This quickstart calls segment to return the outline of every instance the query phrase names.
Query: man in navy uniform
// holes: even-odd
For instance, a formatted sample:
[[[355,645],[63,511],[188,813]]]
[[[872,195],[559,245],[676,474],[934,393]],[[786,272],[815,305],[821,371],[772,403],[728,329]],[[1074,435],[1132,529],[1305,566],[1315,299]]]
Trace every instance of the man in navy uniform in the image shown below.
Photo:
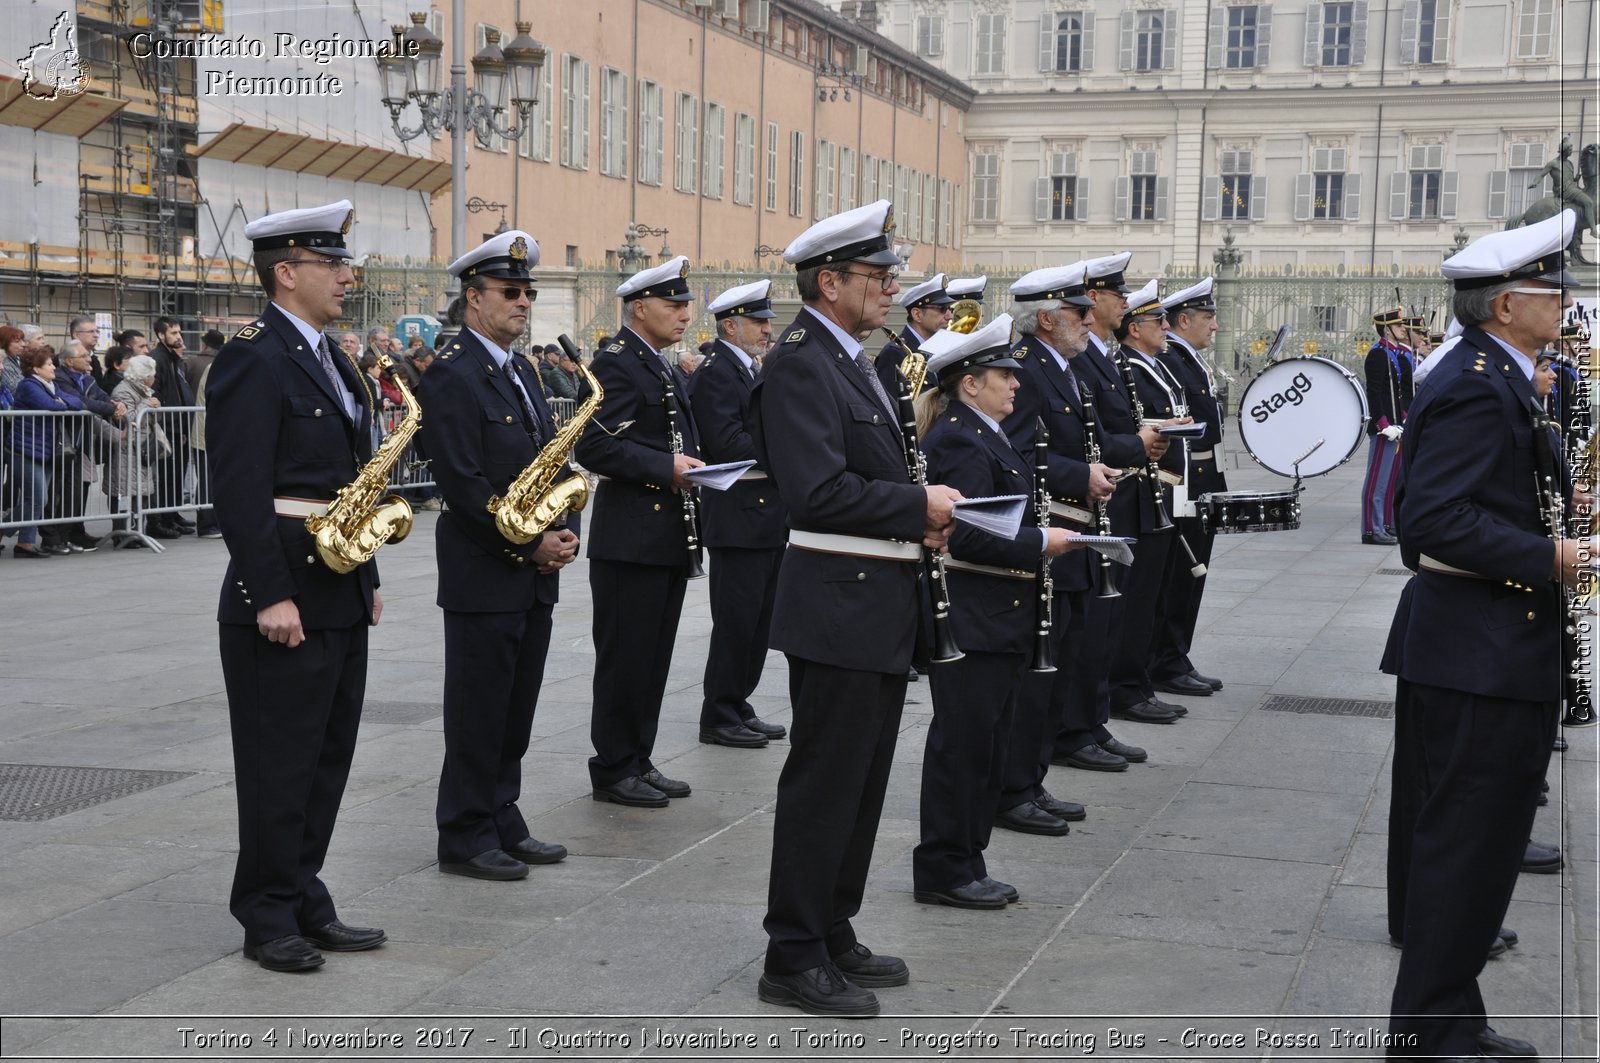
[[[1122,744],[1103,729],[1105,720],[1097,715],[1097,690],[1107,664],[1101,624],[1090,625],[1098,554],[1080,550],[1053,559],[1054,614],[1051,635],[1057,671],[1052,674],[1027,672],[1023,675],[1005,763],[996,826],[1025,833],[1060,837],[1087,814],[1081,804],[1056,799],[1042,784],[1056,753],[1126,769],[1127,759],[1111,747],[1142,756],[1138,748]],[[1079,379],[1071,365],[1087,346],[1093,303],[1083,292],[1084,268],[1082,263],[1044,268],[1025,275],[1011,285],[1013,323],[1020,335],[1012,350],[1018,382],[1013,412],[1001,422],[1014,448],[1030,461],[1038,418],[1043,417],[1049,434],[1049,476],[1054,526],[1094,530],[1091,504],[1109,500],[1114,489],[1114,469],[1088,460],[1085,412]]]
[[[1477,981],[1511,899],[1551,750],[1562,687],[1560,664],[1564,601],[1558,582],[1574,585],[1589,560],[1586,547],[1552,527],[1537,485],[1548,480],[1564,495],[1570,488],[1547,431],[1540,426],[1531,378],[1537,351],[1557,338],[1573,277],[1564,270],[1562,252],[1571,238],[1575,215],[1568,210],[1545,222],[1480,238],[1444,263],[1443,272],[1455,282],[1454,312],[1465,331],[1416,396],[1407,423],[1398,511],[1402,559],[1416,574],[1402,593],[1381,666],[1398,677],[1393,792],[1397,811],[1412,802],[1390,825],[1390,860],[1406,862],[1403,950],[1392,1001],[1390,1058],[1535,1054],[1532,1046],[1492,1031]]]
[[[269,215],[246,225],[258,277],[271,302],[258,320],[242,328],[222,349],[209,373],[206,432],[215,512],[230,555],[218,612],[221,664],[229,703],[240,825],[240,848],[229,908],[245,929],[244,956],[273,971],[308,971],[325,963],[318,949],[355,952],[384,943],[384,931],[343,925],[320,875],[353,754],[366,681],[368,632],[383,612],[376,564],[370,560],[341,575],[321,560],[305,519],[321,514],[370,458],[374,400],[366,376],[341,352],[332,351],[323,330],[341,315],[346,288],[354,282],[344,238],[355,216],[348,200]]]
[[[446,314],[460,331],[427,374],[419,401],[426,411],[420,432],[447,507],[437,521],[438,603],[444,612],[445,658],[443,713],[445,750],[436,809],[440,871],[492,881],[525,878],[530,864],[558,863],[566,848],[534,839],[517,805],[521,773],[544,672],[561,569],[576,557],[577,536],[565,527],[552,527],[522,545],[504,537],[487,503],[502,496],[555,433],[552,420],[532,365],[511,353],[511,344],[524,333],[535,292],[530,268],[538,264],[538,244],[525,232],[513,230],[496,236],[458,258],[447,269],[461,283],[461,294]]]
[[[1206,425],[1206,435],[1189,443],[1182,487],[1174,489],[1174,522],[1200,564],[1209,565],[1216,533],[1202,525],[1194,503],[1204,494],[1228,490],[1217,452],[1221,444],[1225,412],[1217,395],[1214,375],[1202,352],[1210,349],[1218,327],[1213,278],[1207,277],[1198,283],[1169,295],[1160,302],[1166,313],[1166,348],[1157,357],[1184,389],[1190,416]],[[1222,681],[1199,673],[1189,658],[1206,576],[1195,577],[1186,563],[1173,566],[1158,615],[1150,672],[1156,691],[1205,697],[1222,688]]]
[[[688,784],[664,776],[650,761],[692,557],[685,508],[695,490],[685,473],[702,464],[688,394],[688,378],[661,353],[681,338],[691,316],[687,257],[681,256],[633,275],[618,287],[625,318],[615,340],[593,361],[593,372],[605,396],[576,448],[578,462],[599,477],[588,547],[595,652],[591,736],[596,752],[589,762],[594,800],[657,809],[692,792]],[[675,426],[682,445],[676,454],[669,442],[668,388],[673,392]]]
[[[792,708],[791,747],[777,787],[766,931],[769,939],[760,999],[816,1014],[866,1018],[879,1013],[871,988],[905,984],[910,977],[902,959],[873,954],[857,940],[851,921],[860,908],[893,756],[921,605],[917,583],[923,547],[944,548],[959,493],[942,486],[922,487],[912,481],[897,410],[864,354],[861,343],[883,324],[897,289],[889,201],[881,200],[819,221],[789,244],[783,259],[795,266],[803,308],[768,356],[754,400],[757,448],[790,514],[790,542],[780,569],[770,643],[788,656]]]
[[[1403,308],[1396,306],[1372,315],[1377,337],[1364,362],[1365,390],[1369,408],[1368,432],[1370,444],[1362,497],[1362,544],[1390,546],[1395,545],[1394,524],[1396,476],[1400,467],[1403,426],[1412,397],[1415,365],[1409,344]]]
[[[898,395],[899,370],[907,351],[917,352],[924,340],[950,325],[954,300],[945,290],[946,275],[937,273],[907,290],[897,300],[907,311],[907,322],[899,335],[899,343],[887,343],[881,348],[874,364],[874,368],[886,392],[892,397]],[[931,376],[924,380],[924,389],[935,386]]]
[[[764,469],[747,469],[727,491],[707,491],[702,497],[703,538],[710,555],[709,588],[712,629],[704,676],[699,741],[737,748],[759,748],[785,736],[786,728],[760,720],[748,700],[759,682],[767,654],[773,600],[786,537],[784,509]],[[760,375],[756,360],[771,346],[770,281],[763,280],[733,287],[713,299],[706,308],[715,316],[718,338],[694,376],[692,407],[704,458],[714,464],[758,459],[750,425],[751,394]]]

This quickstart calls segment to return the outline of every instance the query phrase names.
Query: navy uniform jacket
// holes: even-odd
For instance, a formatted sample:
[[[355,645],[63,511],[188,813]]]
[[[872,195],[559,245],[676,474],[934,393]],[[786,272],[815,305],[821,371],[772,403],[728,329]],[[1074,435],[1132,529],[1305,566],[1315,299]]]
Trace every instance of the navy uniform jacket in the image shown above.
[[[689,559],[681,498],[671,488],[674,463],[669,446],[663,375],[667,370],[645,342],[629,329],[622,328],[614,342],[594,359],[591,370],[604,391],[603,401],[574,449],[579,462],[589,471],[606,478],[597,489],[589,531],[588,556],[595,559],[665,566],[688,565]],[[700,457],[692,411],[681,372],[672,370],[678,404],[677,420],[685,454]],[[579,395],[580,402],[589,396],[586,386]]]
[[[953,401],[924,438],[929,480],[951,486],[969,498],[1020,494],[1029,495],[1021,527],[1014,539],[1004,539],[958,522],[950,537],[950,556],[966,562],[1030,572],[1036,572],[1043,546],[1032,500],[1033,484],[1031,446],[1025,456],[1012,448],[1003,434],[993,431],[973,409],[963,402]],[[1037,594],[1032,585],[1024,581],[952,569],[949,573],[952,629],[957,642],[964,650],[1026,654],[1032,649]]]
[[[755,443],[750,433],[750,409],[755,380],[739,358],[720,341],[696,371],[691,398],[695,424],[702,444],[702,456],[708,463],[717,464],[758,459]],[[702,540],[708,548],[774,549],[782,547],[786,539],[785,512],[777,491],[770,480],[740,481],[724,492],[708,490],[701,493]]]
[[[1087,509],[1089,473],[1082,397],[1044,345],[1031,335],[1022,335],[1012,349],[1012,356],[1022,367],[1012,371],[1022,384],[1014,394],[1014,411],[1001,423],[1013,446],[1027,464],[1032,479],[1033,448],[1038,416],[1043,416],[1049,433],[1049,487],[1053,497],[1072,500]],[[1090,550],[1071,551],[1052,559],[1052,575],[1057,593],[1086,589],[1091,583]],[[1078,373],[1077,359],[1072,359],[1073,373]]]
[[[1416,570],[1420,555],[1488,578],[1480,579],[1421,571],[1410,580],[1396,613],[1382,663],[1383,670],[1411,682],[1504,699],[1554,701],[1562,697],[1561,650],[1563,595],[1551,578],[1555,549],[1542,521],[1536,490],[1537,464],[1532,413],[1535,397],[1531,384],[1498,342],[1477,328],[1468,328],[1458,344],[1430,374],[1417,396],[1408,420],[1396,509],[1403,562]]]
[[[1093,390],[1098,437],[1102,451],[1102,462],[1118,470],[1145,469],[1147,456],[1120,368],[1098,345],[1098,339],[1091,334],[1086,351],[1073,361],[1074,372]],[[1154,527],[1156,522],[1151,492],[1142,477],[1129,480],[1117,489],[1110,502],[1113,525],[1117,534],[1136,536]],[[1154,416],[1147,408],[1145,416]]]
[[[1191,457],[1185,475],[1185,488],[1188,498],[1197,500],[1203,494],[1227,490],[1226,479],[1217,458],[1194,460],[1192,454],[1213,451],[1221,444],[1225,413],[1218,398],[1211,392],[1211,381],[1201,360],[1201,356],[1175,335],[1169,334],[1167,347],[1158,357],[1180,383],[1186,393],[1190,417],[1207,425],[1205,436],[1188,444]]]
[[[757,446],[796,529],[921,543],[926,522],[927,494],[909,478],[899,425],[887,415],[865,378],[827,327],[810,310],[802,310],[767,358],[753,399]],[[903,676],[910,665],[919,620],[918,563],[818,552],[789,547],[781,564],[770,638],[771,647],[810,661],[851,669]]]
[[[1414,372],[1411,352],[1399,346],[1380,339],[1369,351],[1364,362],[1365,388],[1369,409],[1367,435],[1373,435],[1386,426],[1403,424],[1412,401]]]
[[[456,339],[446,346],[426,373],[417,400],[425,412],[419,436],[447,508],[436,524],[436,552],[439,576],[438,606],[459,612],[513,612],[529,610],[535,602],[553,604],[558,600],[558,574],[540,575],[533,560],[543,534],[523,545],[502,537],[486,504],[491,496],[503,496],[507,488],[536,457],[538,450],[529,434],[523,405],[507,372],[517,372],[534,408],[540,441],[549,442],[555,429],[537,380],[524,359],[513,354],[506,370],[497,369],[492,355],[473,332],[463,327]]]
[[[330,570],[318,557],[304,518],[277,518],[273,499],[279,497],[331,501],[371,457],[372,396],[363,375],[334,347],[334,366],[357,401],[357,423],[352,424],[316,356],[294,324],[272,304],[258,320],[240,330],[220,351],[208,377],[206,437],[214,510],[230,554],[218,612],[219,623],[256,625],[258,610],[293,597],[305,629],[340,628],[371,620],[373,590],[379,585],[376,563],[372,560],[343,575]]]
[[[1172,377],[1157,353],[1154,359],[1157,365],[1153,366],[1140,354],[1125,346],[1122,352],[1128,359],[1132,375],[1146,420],[1164,420],[1178,417],[1178,407],[1187,407],[1187,398],[1180,383]],[[1181,441],[1174,439],[1159,461],[1161,468],[1180,475],[1184,473],[1184,461]]]
[[[872,366],[891,401],[897,401],[899,394],[899,369],[905,358],[905,351],[918,352],[922,341],[908,322],[898,333],[900,344],[885,342]],[[925,378],[923,390],[927,390],[936,383],[931,373]]]

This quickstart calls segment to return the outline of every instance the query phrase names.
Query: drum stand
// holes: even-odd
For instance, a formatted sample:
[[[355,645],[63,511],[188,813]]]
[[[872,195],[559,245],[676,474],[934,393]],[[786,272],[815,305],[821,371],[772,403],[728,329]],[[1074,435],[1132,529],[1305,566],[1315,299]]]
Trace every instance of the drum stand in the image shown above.
[[[1293,487],[1294,503],[1293,516],[1297,522],[1301,514],[1299,499],[1302,488],[1302,478],[1299,470],[1301,463],[1309,457],[1325,443],[1327,439],[1323,438],[1318,440],[1296,458],[1292,463],[1294,471],[1294,483]]]

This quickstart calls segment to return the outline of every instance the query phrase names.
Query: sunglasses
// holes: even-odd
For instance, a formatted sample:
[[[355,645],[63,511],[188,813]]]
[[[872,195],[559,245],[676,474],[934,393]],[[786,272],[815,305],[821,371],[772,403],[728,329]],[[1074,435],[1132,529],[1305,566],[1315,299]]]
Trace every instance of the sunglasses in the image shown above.
[[[502,286],[490,289],[498,292],[508,301],[514,301],[525,295],[530,303],[536,302],[538,293],[535,287]]]

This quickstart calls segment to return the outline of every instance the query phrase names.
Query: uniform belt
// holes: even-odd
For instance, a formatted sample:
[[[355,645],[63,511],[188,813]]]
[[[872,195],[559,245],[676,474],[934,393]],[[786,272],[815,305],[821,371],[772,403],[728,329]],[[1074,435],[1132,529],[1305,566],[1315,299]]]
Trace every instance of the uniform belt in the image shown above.
[[[946,557],[945,564],[946,568],[994,577],[1016,580],[1033,581],[1036,577],[1035,573],[1027,571],[1001,567],[984,565]]]
[[[285,497],[274,497],[274,505],[277,517],[302,519],[314,516],[326,516],[330,501]]]
[[[1418,565],[1419,569],[1437,574],[1484,580],[1491,580],[1495,578],[1450,565],[1426,555],[1420,555]]]
[[[1052,499],[1049,509],[1050,516],[1060,518],[1080,524],[1090,524],[1094,519],[1093,512],[1076,504]]]
[[[789,546],[819,552],[875,558],[885,560],[912,562],[921,560],[923,548],[920,543],[910,543],[867,537],[815,532],[794,529],[789,532]]]
[[[1190,452],[1189,455],[1190,460],[1201,461],[1214,459],[1214,450],[1208,450],[1203,452]]]

